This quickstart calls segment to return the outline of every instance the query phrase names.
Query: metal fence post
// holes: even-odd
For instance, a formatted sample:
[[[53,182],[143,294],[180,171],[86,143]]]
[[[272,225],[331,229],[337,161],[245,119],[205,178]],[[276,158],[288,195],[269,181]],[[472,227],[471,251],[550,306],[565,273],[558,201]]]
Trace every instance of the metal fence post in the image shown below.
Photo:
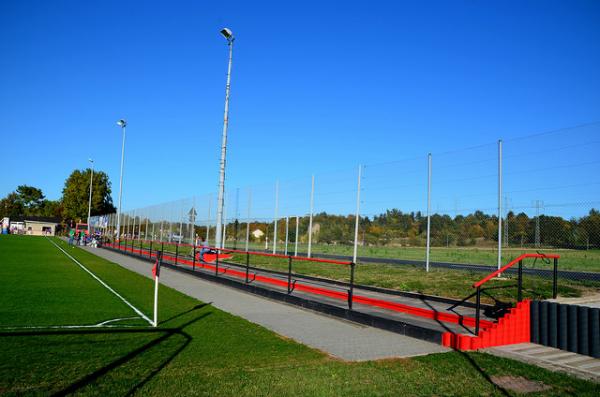
[[[499,139],[498,144],[498,251],[497,266],[499,270],[502,265],[502,192],[503,188],[502,173],[502,147],[503,141]]]
[[[248,283],[249,277],[249,269],[250,255],[248,251],[246,253],[246,269],[245,278],[245,282]]]
[[[558,268],[558,258],[554,258],[553,265],[553,299],[556,299],[557,295],[557,288]]]
[[[477,287],[476,296],[476,323],[475,336],[479,336],[480,323],[480,319],[481,299],[481,287],[479,286]]]
[[[180,209],[180,215],[179,232],[179,236],[178,241],[179,239],[179,244],[181,244],[183,235],[182,236],[183,230],[182,228],[183,224],[183,205]]]
[[[175,243],[176,248],[175,257],[175,265],[179,264],[178,263],[178,258],[179,244]]]
[[[193,261],[193,271],[195,271],[196,252],[196,246],[194,241],[193,245],[193,249],[192,254],[193,252],[193,258],[192,263]]]
[[[279,181],[276,181],[275,190],[275,214],[274,225],[273,244],[273,248],[272,253],[276,255],[277,247],[277,242],[278,236],[277,238],[278,220],[278,213],[279,191]]]
[[[285,253],[283,254],[287,255],[288,253],[288,249],[289,231],[289,216],[286,216],[285,227],[285,236],[286,234],[285,243]]]
[[[309,258],[311,257],[312,247],[312,230],[313,222],[314,202],[315,180],[314,174],[313,173],[311,180],[311,184],[310,205],[309,219],[308,236],[308,242],[307,257]]]
[[[149,257],[150,259],[152,256],[152,250],[153,240],[150,240],[150,244]]]
[[[298,254],[298,246],[299,222],[299,216],[296,216],[296,220],[295,239],[295,243],[294,256],[297,256]]]
[[[360,164],[358,167],[358,174],[357,191],[356,202],[355,225],[353,257],[353,261],[355,264],[357,260],[358,238],[359,229],[360,209],[360,199],[361,181],[362,167]]]
[[[523,267],[523,262],[521,259],[518,264],[518,297],[517,301],[520,302],[522,299],[522,287]]]
[[[218,276],[219,260],[219,249],[217,246],[216,250],[216,254],[215,269],[215,276]]]
[[[432,165],[432,156],[430,152],[428,155],[428,170],[427,205],[427,224],[426,247],[426,272],[429,272],[430,256],[430,238],[431,216],[431,187]]]
[[[355,267],[356,263],[352,262],[350,265],[350,288],[348,294],[348,306],[351,311],[353,307],[353,293],[354,287]]]
[[[247,210],[248,210],[247,215],[246,236],[245,249],[247,252],[249,248],[250,228],[251,205],[252,194],[251,189],[249,189],[248,192],[248,206]]]
[[[208,208],[208,215],[206,227],[206,243],[209,244],[210,228],[211,207],[212,198],[212,194],[209,195]]]
[[[292,293],[291,292],[291,284],[292,266],[292,256],[288,256],[288,294]]]

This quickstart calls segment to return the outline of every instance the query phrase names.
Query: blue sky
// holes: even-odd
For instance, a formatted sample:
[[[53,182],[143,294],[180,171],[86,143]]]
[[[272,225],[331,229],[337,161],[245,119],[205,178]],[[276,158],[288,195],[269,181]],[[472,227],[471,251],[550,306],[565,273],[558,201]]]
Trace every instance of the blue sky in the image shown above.
[[[118,187],[121,136],[115,120],[125,117],[128,121],[123,208],[133,208],[217,190],[227,50],[219,29],[230,26],[236,36],[232,84],[227,177],[228,187],[268,183],[345,169],[349,181],[355,179],[356,165],[419,158],[386,173],[384,165],[376,171],[397,180],[398,186],[418,186],[420,194],[397,192],[392,195],[366,190],[373,209],[402,205],[389,197],[410,196],[421,203],[425,155],[490,143],[477,154],[459,152],[451,162],[491,160],[483,175],[495,174],[494,141],[598,121],[600,110],[600,1],[319,2],[79,1],[7,1],[0,2],[0,135],[5,160],[0,177],[0,196],[25,183],[40,187],[50,199],[59,199],[65,179],[73,169],[86,167],[89,156],[111,177],[115,199]],[[600,147],[594,139],[600,130],[599,126],[535,138],[532,146],[514,144],[513,175],[507,182],[517,190],[533,183],[527,169],[546,169],[535,187],[562,186],[546,199],[562,203],[598,198],[599,165],[594,161]],[[490,199],[457,200],[456,196],[476,196],[483,189],[477,180],[449,184],[458,191],[437,204],[440,210],[494,206],[495,177],[485,177]],[[570,152],[547,156],[538,166],[541,156],[525,157],[524,148],[562,149],[574,141],[582,143]],[[568,165],[586,159],[580,181],[574,181]],[[415,166],[419,181],[401,177]],[[542,194],[522,196],[520,203],[530,203]],[[563,187],[586,183],[579,194]],[[551,169],[553,161],[565,161],[566,168]],[[479,168],[475,166],[459,169],[458,174]]]

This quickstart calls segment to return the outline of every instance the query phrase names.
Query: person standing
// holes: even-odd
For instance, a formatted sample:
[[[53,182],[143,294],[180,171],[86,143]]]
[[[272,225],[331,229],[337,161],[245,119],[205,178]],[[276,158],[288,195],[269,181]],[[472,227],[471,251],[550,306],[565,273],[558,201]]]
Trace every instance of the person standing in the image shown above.
[[[69,245],[73,245],[73,243],[75,235],[75,231],[71,228],[69,232],[69,239],[68,241]]]
[[[201,262],[205,262],[204,258],[204,254],[210,251],[207,240],[206,242],[204,238],[205,237],[201,237],[200,242],[201,248],[199,256],[199,258]]]

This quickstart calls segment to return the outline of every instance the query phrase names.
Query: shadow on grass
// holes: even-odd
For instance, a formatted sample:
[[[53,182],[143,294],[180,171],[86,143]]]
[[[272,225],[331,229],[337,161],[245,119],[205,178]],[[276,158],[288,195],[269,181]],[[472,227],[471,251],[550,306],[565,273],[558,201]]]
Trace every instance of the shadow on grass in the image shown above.
[[[467,352],[461,351],[456,349],[452,349],[461,355],[488,383],[499,390],[503,395],[507,396],[511,395],[505,389],[498,385],[493,382],[491,378],[475,361]],[[456,333],[453,331],[449,328],[443,322],[436,318],[435,321],[448,332]],[[426,301],[422,301],[434,311],[437,312],[435,308]],[[464,328],[470,333],[473,332],[467,328],[461,323],[460,325]]]
[[[209,312],[201,315],[175,328],[158,329],[154,332],[163,332],[163,335],[158,338],[153,340],[134,350],[122,357],[108,364],[57,392],[53,395],[61,396],[73,393],[86,386],[94,382],[111,371],[127,363],[133,359],[151,348],[159,345],[174,335],[184,336],[185,342],[172,353],[159,365],[155,368],[143,379],[131,388],[125,395],[130,395],[145,385],[189,345],[193,338],[182,329],[207,317],[213,313]],[[109,335],[113,330],[105,330]]]
[[[208,302],[208,303],[199,304],[188,310],[180,313],[169,318],[161,321],[160,322],[161,325],[169,322],[185,315],[193,311],[201,309],[212,304],[212,302]]]
[[[213,312],[209,312],[198,316],[191,320],[177,327],[167,328],[139,328],[117,329],[108,328],[96,329],[43,330],[10,332],[4,332],[0,333],[0,338],[9,337],[38,336],[73,335],[148,334],[156,334],[161,336],[151,341],[76,381],[65,388],[52,394],[56,396],[62,396],[74,393],[98,380],[112,371],[126,364],[150,349],[159,345],[175,335],[182,336],[184,339],[183,344],[167,356],[159,365],[152,369],[148,375],[134,385],[127,392],[121,393],[124,395],[131,395],[141,388],[153,378],[187,347],[194,338],[183,330],[189,326],[209,316]],[[207,305],[203,304],[172,317],[165,321],[169,321],[182,316]]]

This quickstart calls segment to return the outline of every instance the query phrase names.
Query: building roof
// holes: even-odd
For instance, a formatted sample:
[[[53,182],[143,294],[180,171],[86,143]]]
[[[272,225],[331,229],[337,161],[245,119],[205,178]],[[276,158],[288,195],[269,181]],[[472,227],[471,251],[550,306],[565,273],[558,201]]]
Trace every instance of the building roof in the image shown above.
[[[52,217],[30,216],[17,216],[19,217],[10,218],[11,223],[12,222],[32,222],[53,223],[57,224],[61,223],[61,222],[60,218],[56,217]]]

